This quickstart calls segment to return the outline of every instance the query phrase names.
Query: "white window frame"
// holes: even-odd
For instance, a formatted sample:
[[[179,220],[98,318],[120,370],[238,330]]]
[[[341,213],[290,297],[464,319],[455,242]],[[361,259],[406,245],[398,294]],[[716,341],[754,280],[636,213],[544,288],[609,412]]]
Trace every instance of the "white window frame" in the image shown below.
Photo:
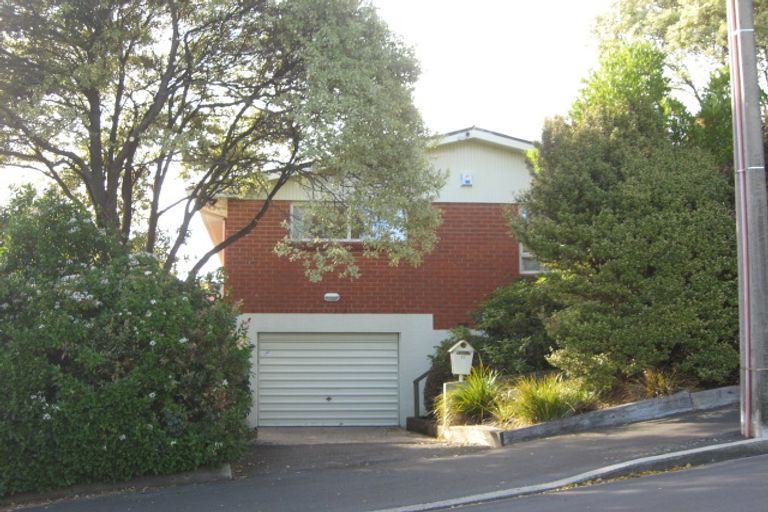
[[[366,241],[368,239],[360,238],[354,238],[352,235],[352,224],[351,219],[348,219],[346,223],[346,238],[308,238],[295,236],[296,234],[295,223],[296,215],[295,211],[302,208],[302,202],[291,202],[290,207],[289,238],[293,241],[298,242],[331,241],[350,243],[361,243]],[[403,241],[407,240],[407,234],[404,234],[402,240]]]
[[[534,254],[526,250],[523,244],[519,242],[519,273],[522,275],[537,275],[542,273],[547,272],[547,268],[542,264],[538,261]],[[533,261],[540,267],[538,270],[524,270],[524,260],[526,260]]]
[[[347,221],[346,224],[346,238],[316,238],[300,237],[296,236],[295,220],[296,218],[296,209],[302,209],[301,202],[293,202],[290,206],[289,236],[292,241],[303,242],[312,242],[317,240],[324,241],[358,242],[362,242],[364,240],[357,238],[352,238],[352,227],[351,222]]]

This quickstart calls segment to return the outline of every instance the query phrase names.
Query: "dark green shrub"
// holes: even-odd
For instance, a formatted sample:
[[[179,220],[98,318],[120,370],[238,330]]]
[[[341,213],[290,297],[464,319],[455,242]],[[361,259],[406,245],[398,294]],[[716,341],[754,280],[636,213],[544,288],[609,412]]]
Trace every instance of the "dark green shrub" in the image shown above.
[[[245,419],[251,404],[248,383],[250,349],[237,325],[235,309],[198,285],[184,283],[162,271],[154,256],[126,254],[112,239],[93,225],[85,212],[50,194],[36,200],[30,192],[20,195],[0,215],[2,247],[0,251],[0,390],[0,495],[95,481],[118,481],[138,475],[177,472],[236,459],[244,450],[248,435]]]
[[[456,380],[451,373],[448,349],[461,339],[467,340],[478,352],[474,364],[480,362],[504,375],[513,375],[544,371],[552,369],[546,359],[553,349],[554,343],[547,334],[541,318],[555,310],[557,306],[540,293],[535,282],[527,279],[520,279],[496,290],[483,302],[478,310],[472,313],[476,331],[463,327],[453,328],[451,336],[440,344],[432,356],[430,373],[425,384],[424,397],[427,410],[434,410],[434,398],[441,393],[443,382]]]
[[[542,319],[558,308],[541,292],[535,281],[527,279],[519,279],[511,284],[495,290],[472,316],[475,321],[475,327],[484,333],[485,340],[483,344],[483,362],[505,375],[511,375],[545,371],[552,368],[545,358],[553,351],[554,341],[547,335]]]
[[[510,222],[517,239],[552,269],[542,287],[562,306],[545,320],[547,331],[559,345],[548,360],[569,376],[581,378],[592,389],[604,391],[639,378],[649,369],[704,387],[727,384],[737,378],[739,361],[737,272],[731,183],[717,167],[724,148],[715,148],[718,159],[688,144],[688,137],[675,128],[688,116],[672,96],[663,53],[644,43],[604,53],[601,67],[589,77],[568,119],[557,118],[547,122],[534,159],[531,188],[518,199],[526,215],[513,215]]]

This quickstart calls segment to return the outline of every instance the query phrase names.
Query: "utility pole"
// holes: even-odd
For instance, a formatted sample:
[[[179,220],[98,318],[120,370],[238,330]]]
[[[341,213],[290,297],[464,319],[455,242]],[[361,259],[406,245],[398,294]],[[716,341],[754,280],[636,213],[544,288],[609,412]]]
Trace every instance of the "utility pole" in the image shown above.
[[[740,335],[741,423],[742,433],[745,437],[768,438],[768,274],[766,270],[768,263],[768,206],[757,74],[752,0],[726,0],[727,5],[731,74],[736,202],[738,253]]]

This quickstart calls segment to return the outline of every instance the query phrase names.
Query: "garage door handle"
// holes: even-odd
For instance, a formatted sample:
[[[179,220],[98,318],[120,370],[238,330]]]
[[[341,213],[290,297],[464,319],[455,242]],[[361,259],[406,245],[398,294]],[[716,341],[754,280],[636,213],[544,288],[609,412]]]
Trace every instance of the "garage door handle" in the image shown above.
[[[328,401],[328,402],[332,400],[332,397],[328,396],[327,398],[326,396],[326,401]]]

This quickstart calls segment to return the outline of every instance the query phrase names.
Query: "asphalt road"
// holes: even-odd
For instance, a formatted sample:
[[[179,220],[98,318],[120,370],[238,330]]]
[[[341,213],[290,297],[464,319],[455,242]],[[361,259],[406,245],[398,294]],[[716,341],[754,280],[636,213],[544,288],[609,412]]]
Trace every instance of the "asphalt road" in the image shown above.
[[[719,410],[700,412],[626,426],[524,442],[496,450],[449,447],[433,443],[396,443],[288,445],[256,444],[232,481],[157,489],[136,489],[132,492],[67,500],[30,508],[60,512],[130,512],[207,512],[221,510],[260,512],[361,512],[461,497],[553,481],[623,461],[739,439],[739,409],[732,407]]]
[[[695,512],[768,511],[768,454],[689,469],[557,492],[449,509],[459,512],[549,512],[559,510],[574,512],[596,511],[609,512],[660,511]]]

